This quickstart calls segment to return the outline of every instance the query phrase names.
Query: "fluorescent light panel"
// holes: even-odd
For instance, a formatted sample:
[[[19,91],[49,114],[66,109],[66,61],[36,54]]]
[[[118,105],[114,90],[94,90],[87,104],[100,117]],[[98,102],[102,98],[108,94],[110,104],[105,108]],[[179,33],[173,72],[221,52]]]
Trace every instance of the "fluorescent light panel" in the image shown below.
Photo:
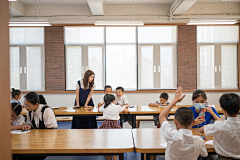
[[[238,22],[235,20],[191,20],[186,24],[189,25],[198,25],[213,24],[235,24]]]
[[[53,26],[48,22],[9,22],[9,26]]]
[[[93,24],[97,25],[143,25],[145,24],[141,21],[98,21]]]

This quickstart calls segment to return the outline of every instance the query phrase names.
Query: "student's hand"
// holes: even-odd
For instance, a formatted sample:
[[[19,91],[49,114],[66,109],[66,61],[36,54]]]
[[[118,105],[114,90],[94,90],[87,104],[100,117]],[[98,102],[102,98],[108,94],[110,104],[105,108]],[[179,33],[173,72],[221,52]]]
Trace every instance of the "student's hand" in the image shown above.
[[[204,107],[205,111],[210,113],[211,115],[213,112],[212,107],[205,107],[205,109]]]
[[[179,102],[183,101],[182,100],[185,96],[186,95],[182,95],[182,88],[183,87],[179,86],[175,93],[174,101]]]
[[[92,108],[92,106],[84,106],[87,108]]]
[[[163,104],[160,106],[167,106],[167,104]]]
[[[31,126],[29,125],[24,125],[22,128],[22,130],[30,130],[31,128]]]
[[[193,125],[197,125],[203,123],[205,120],[205,118],[203,118],[200,116],[198,117],[194,120],[195,124]]]

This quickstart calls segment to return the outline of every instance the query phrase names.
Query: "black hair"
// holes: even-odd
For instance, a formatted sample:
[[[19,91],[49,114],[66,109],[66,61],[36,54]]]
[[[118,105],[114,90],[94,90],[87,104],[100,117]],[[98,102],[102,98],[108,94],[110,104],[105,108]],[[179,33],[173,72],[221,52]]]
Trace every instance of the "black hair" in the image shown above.
[[[34,105],[38,103],[39,105],[39,97],[37,93],[33,92],[30,92],[28,93],[24,96],[26,100],[27,101],[33,104]]]
[[[230,116],[237,115],[240,109],[240,99],[239,95],[232,93],[225,93],[227,94],[223,94],[220,98],[219,100],[220,104],[220,105]]]
[[[192,126],[192,124],[194,120],[194,115],[191,109],[187,107],[180,107],[175,113],[175,119],[178,120],[179,123],[183,126],[187,127]]]
[[[104,88],[104,90],[105,92],[107,88],[111,88],[112,91],[112,87],[110,85],[106,85]]]
[[[42,104],[46,105],[47,103],[43,95],[39,94],[41,95],[37,95],[39,96],[39,104]]]
[[[112,102],[115,100],[115,96],[113,95],[106,94],[104,97],[104,101],[105,103],[104,107],[105,109],[108,105],[112,104],[110,103]]]
[[[13,88],[12,89],[12,98],[15,99],[15,96],[19,96],[21,93],[21,91],[17,89]]]
[[[165,93],[161,93],[160,95],[160,99],[161,98],[168,100],[169,97],[167,93],[163,92]]]
[[[122,92],[124,92],[124,88],[120,86],[115,89],[117,90],[122,90]]]
[[[205,92],[202,90],[196,90],[195,92],[194,90],[192,97],[192,101],[193,101],[201,96],[204,100],[207,100],[207,96]]]
[[[22,110],[22,106],[20,104],[16,103],[15,103],[10,104],[12,105],[12,111],[15,112],[16,115],[19,115],[20,114]]]

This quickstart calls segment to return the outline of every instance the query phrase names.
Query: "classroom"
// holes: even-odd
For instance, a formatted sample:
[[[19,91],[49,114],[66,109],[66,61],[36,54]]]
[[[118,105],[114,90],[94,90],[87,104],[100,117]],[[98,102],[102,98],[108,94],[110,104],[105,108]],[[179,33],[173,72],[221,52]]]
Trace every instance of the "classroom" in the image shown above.
[[[61,0],[0,0],[0,75],[1,79],[0,88],[0,100],[2,104],[0,108],[0,160],[233,160],[240,159],[240,52],[239,48],[240,22],[240,0]]]

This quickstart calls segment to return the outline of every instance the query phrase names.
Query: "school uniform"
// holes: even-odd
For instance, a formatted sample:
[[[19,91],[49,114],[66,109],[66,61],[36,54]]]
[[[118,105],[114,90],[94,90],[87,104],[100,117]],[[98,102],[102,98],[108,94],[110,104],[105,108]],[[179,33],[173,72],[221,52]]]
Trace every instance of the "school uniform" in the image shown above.
[[[159,115],[153,115],[153,118],[155,126],[157,126],[157,124],[159,121]],[[157,100],[150,102],[153,104],[159,104],[159,106],[161,106],[160,99],[155,99]],[[167,101],[164,103],[168,105],[170,103]]]
[[[12,126],[23,125],[21,124],[25,123],[25,117],[21,115],[19,115],[14,118],[16,119],[11,120],[11,122]]]
[[[167,142],[167,146],[165,152],[165,160],[196,160],[200,154],[201,155],[205,158],[208,154],[204,141],[201,137],[193,135],[192,130],[188,129],[181,129],[177,130],[172,128],[170,123],[168,121],[164,121],[161,126],[161,135],[165,140]]]
[[[219,159],[240,159],[240,124],[239,117],[227,117],[227,120],[221,121],[217,121],[213,124],[208,125],[204,126],[204,132],[206,136],[210,136],[213,135],[214,139],[213,143],[215,151],[219,155]]]
[[[121,97],[118,97],[116,94],[115,99],[115,103],[118,105],[122,106],[126,104],[129,104],[129,102],[126,96],[125,95],[124,93]],[[127,115],[123,114],[125,115],[121,115],[123,120],[124,120],[124,122],[128,121],[132,121],[132,115],[127,114],[129,115]]]
[[[209,112],[205,112],[205,121],[200,124],[194,126],[191,128],[199,128],[207,124],[209,124],[213,123],[212,120],[216,121],[215,120],[214,118]],[[194,119],[197,119],[195,118],[199,117],[200,111],[198,114],[197,111],[195,109],[194,105],[193,107],[188,107],[193,111],[194,115]],[[220,118],[221,118],[215,109],[216,108],[211,107],[214,113]]]
[[[97,129],[97,125],[96,116],[73,116],[72,125],[72,129]],[[84,89],[83,80],[78,80],[76,84],[76,89],[79,89],[79,103],[80,107],[85,105],[86,101],[88,96],[91,91],[91,88],[90,90],[88,86],[85,91]],[[94,106],[94,104],[92,98],[91,98],[88,104],[88,106]],[[75,99],[75,103],[74,106],[78,105],[77,104]],[[94,85],[93,88],[95,87]]]
[[[31,111],[27,112],[27,117],[26,124],[31,125],[32,129],[57,129],[58,126],[57,123],[54,112],[53,111],[51,108],[40,103],[36,111]]]
[[[121,127],[118,122],[118,121],[120,117],[119,118],[119,113],[121,113],[124,109],[126,107],[121,107],[120,105],[116,105],[113,103],[112,103],[109,105],[105,108],[104,109],[104,105],[98,110],[103,113],[103,116],[104,120],[102,124],[99,129],[109,129],[118,128],[120,129]]]
[[[21,102],[18,100],[12,99],[11,103],[17,103],[21,105]]]

